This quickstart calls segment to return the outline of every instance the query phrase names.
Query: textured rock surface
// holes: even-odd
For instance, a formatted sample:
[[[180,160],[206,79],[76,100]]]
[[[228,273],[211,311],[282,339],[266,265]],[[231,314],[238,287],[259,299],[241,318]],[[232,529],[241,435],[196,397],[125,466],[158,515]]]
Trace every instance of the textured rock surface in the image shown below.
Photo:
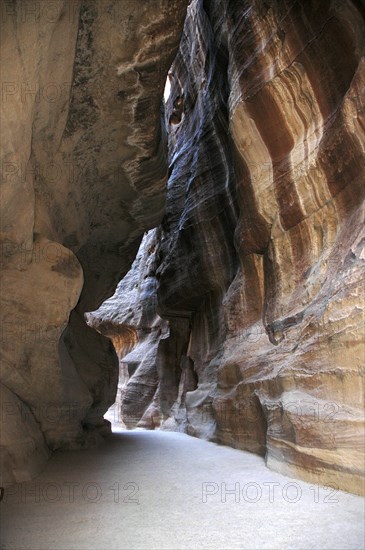
[[[170,70],[171,91],[165,114],[169,137],[169,177],[166,210],[163,203],[166,179],[165,138],[161,125],[161,98],[166,74],[176,52],[187,2],[169,0],[52,2],[52,13],[36,3],[36,12],[29,13],[26,3],[2,3],[2,113],[1,312],[2,316],[1,395],[2,425],[1,452],[5,478],[21,480],[34,474],[47,458],[48,448],[84,446],[97,441],[107,428],[102,415],[115,398],[119,362],[121,375],[118,397],[125,425],[177,430],[264,455],[270,468],[315,482],[332,483],[347,491],[363,492],[364,439],[363,396],[364,353],[364,153],[365,26],[362,3],[354,0],[271,1],[192,0],[178,54]],[[134,259],[143,233],[161,222],[160,227],[146,234],[133,267],[110,301],[84,319],[84,313],[96,310],[111,293]]]
[[[199,434],[200,425],[195,412],[205,403],[205,416],[212,414],[212,431],[216,440],[266,455],[268,465],[287,473],[339,484],[349,490],[360,491],[363,460],[362,378],[364,365],[363,318],[364,234],[363,230],[364,160],[364,21],[355,3],[246,3],[225,2],[197,3],[191,7],[186,36],[172,70],[184,90],[173,84],[173,94],[184,95],[185,113],[172,144],[170,187],[184,187],[183,209],[176,226],[168,209],[165,221],[167,237],[161,247],[164,256],[159,269],[159,302],[164,313],[191,310],[193,314],[188,354],[198,375],[198,388],[187,399],[195,411],[192,424],[187,407],[188,431]],[[193,234],[194,258],[201,285],[189,274],[184,246],[189,232]],[[230,152],[234,151],[236,202],[230,190]],[[198,150],[185,160],[180,153],[184,143],[187,154],[194,139]],[[195,56],[189,44],[197,24],[199,30]],[[206,122],[200,113],[212,113],[212,122]],[[233,202],[240,207],[236,224],[234,214]],[[226,145],[225,129],[229,129],[230,144]],[[218,103],[218,113],[211,108]]]
[[[0,476],[0,483],[2,487],[7,483],[20,482],[29,480],[34,476],[38,474],[45,465],[49,456],[49,452],[42,434],[33,415],[29,409],[14,393],[7,389],[4,385],[0,384],[0,390],[1,418],[2,424],[6,423],[6,430],[2,428],[0,432],[1,463]]]
[[[109,300],[105,301],[98,310],[87,314],[88,324],[112,340],[119,358],[119,389],[116,401],[118,409],[118,414],[127,427],[135,427],[145,414],[143,426],[149,428],[153,428],[159,425],[160,420],[159,405],[152,403],[158,387],[158,375],[156,367],[156,359],[157,351],[160,340],[168,336],[168,323],[159,317],[156,310],[157,306],[156,281],[155,275],[156,267],[156,257],[154,253],[156,248],[156,230],[152,230],[145,234],[136,258],[129,272],[119,284],[115,293]]]
[[[196,0],[190,4],[179,52],[170,71],[171,93],[167,106],[170,167],[166,213],[158,232],[157,252],[158,314],[169,321],[169,337],[160,341],[156,358],[162,425],[264,455],[269,466],[284,473],[363,493],[364,438],[363,397],[364,354],[363,331],[364,305],[364,149],[365,29],[361,3],[353,1],[303,2]]]
[[[56,1],[51,3],[3,2],[1,6],[2,98],[1,148],[2,162],[1,256],[2,270],[1,293],[2,336],[1,381],[7,389],[10,405],[19,399],[35,418],[22,428],[24,434],[39,429],[38,440],[45,438],[49,448],[84,446],[95,440],[97,432],[105,429],[103,414],[115,398],[117,378],[117,359],[110,340],[85,324],[84,313],[96,308],[113,292],[118,281],[130,268],[144,231],[158,223],[163,213],[167,169],[164,137],[161,130],[161,101],[166,74],[177,50],[186,9],[185,1],[151,0],[144,2],[110,0]],[[1,453],[23,456],[23,450],[7,432],[12,423],[2,422]],[[2,399],[2,408],[8,407],[7,392]],[[14,476],[8,468],[5,475]]]

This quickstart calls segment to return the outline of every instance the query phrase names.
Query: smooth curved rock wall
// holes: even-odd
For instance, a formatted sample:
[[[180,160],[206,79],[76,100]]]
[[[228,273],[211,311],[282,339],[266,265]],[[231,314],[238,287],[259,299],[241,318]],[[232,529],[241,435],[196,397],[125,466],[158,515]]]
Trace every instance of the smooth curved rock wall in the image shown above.
[[[38,439],[51,449],[81,447],[97,441],[99,433],[105,430],[104,413],[115,398],[119,362],[110,340],[86,325],[83,313],[96,309],[113,291],[134,260],[143,232],[160,222],[164,209],[167,169],[164,127],[161,123],[163,90],[167,72],[176,53],[186,12],[186,1],[149,0],[145,2],[106,0],[69,1],[57,0],[51,3],[3,2],[1,6],[2,98],[2,122],[1,299],[2,330],[1,382],[6,388],[2,403],[1,453],[22,459],[23,450],[7,432],[14,426],[10,414],[18,417],[19,434],[38,429]],[[12,394],[11,403],[21,401],[34,415],[31,426],[23,426],[24,419],[16,409],[6,413],[8,391]],[[2,477],[12,479],[15,475],[7,460]]]
[[[170,70],[171,94],[167,104],[166,120],[169,134],[169,176],[166,212],[158,231],[158,245],[156,249],[158,314],[169,322],[170,337],[161,339],[156,358],[162,428],[178,430],[264,455],[268,466],[290,475],[360,493],[364,492],[363,463],[364,286],[364,152],[365,27],[362,3],[350,0],[325,2],[196,0],[190,3],[179,52]]]

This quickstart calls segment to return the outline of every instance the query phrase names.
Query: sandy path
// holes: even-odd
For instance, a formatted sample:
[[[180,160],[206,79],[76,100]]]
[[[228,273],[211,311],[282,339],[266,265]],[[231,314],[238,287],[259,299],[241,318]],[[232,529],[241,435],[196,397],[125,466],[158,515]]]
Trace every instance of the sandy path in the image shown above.
[[[55,454],[43,474],[31,482],[8,488],[0,505],[1,531],[1,548],[9,550],[31,549],[35,550],[196,549],[281,549],[285,548],[308,549],[364,549],[364,498],[340,492],[334,492],[282,476],[267,469],[262,459],[252,454],[213,444],[178,433],[135,431],[115,433],[100,449]]]

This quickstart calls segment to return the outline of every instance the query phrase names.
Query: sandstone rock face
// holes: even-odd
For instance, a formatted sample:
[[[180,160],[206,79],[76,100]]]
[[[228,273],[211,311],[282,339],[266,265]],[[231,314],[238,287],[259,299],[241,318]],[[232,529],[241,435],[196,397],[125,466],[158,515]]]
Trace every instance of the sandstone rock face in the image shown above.
[[[145,234],[136,258],[130,270],[118,286],[115,294],[96,311],[88,313],[86,317],[88,324],[104,335],[109,337],[112,341],[119,357],[119,389],[116,401],[118,409],[118,414],[128,428],[135,427],[143,417],[143,427],[152,428],[159,426],[160,420],[159,403],[152,401],[157,392],[159,379],[156,367],[156,356],[160,340],[169,336],[168,323],[157,315],[156,272],[156,230],[151,230]]]
[[[117,356],[109,339],[86,325],[83,313],[95,309],[112,294],[118,281],[130,268],[144,231],[158,224],[163,213],[167,172],[166,145],[161,117],[161,102],[166,75],[177,50],[188,3],[181,0],[151,0],[144,2],[109,0],[57,1],[50,3],[5,2],[1,4],[2,100],[1,146],[2,164],[1,256],[2,272],[1,287],[2,343],[1,360],[2,412],[20,406],[30,411],[26,416],[15,413],[19,421],[14,433],[14,422],[2,422],[1,451],[6,460],[2,479],[26,478],[40,465],[49,448],[84,446],[97,440],[97,433],[105,431],[104,413],[115,398],[118,370]],[[37,442],[33,447],[20,444],[13,433],[24,434]],[[29,463],[28,473],[17,464]],[[17,457],[12,466],[9,456]]]
[[[39,473],[46,462],[50,454],[42,434],[33,415],[30,410],[14,393],[7,389],[4,385],[0,384],[0,401],[2,408],[2,424],[6,424],[6,430],[2,428],[0,434],[1,459],[0,484],[27,481]]]
[[[180,50],[170,70],[171,94],[167,104],[166,120],[169,132],[169,182],[165,216],[157,232],[156,267],[158,314],[169,322],[169,332],[159,341],[155,362],[158,380],[154,376],[164,428],[179,430],[266,456],[268,466],[281,472],[359,493],[364,492],[363,463],[363,405],[364,344],[363,339],[365,251],[364,216],[365,139],[364,135],[365,25],[359,1],[304,2],[196,0],[190,3]],[[132,384],[123,397],[141,415],[146,409],[147,393]],[[156,395],[150,389],[151,407],[156,407]],[[128,356],[142,367],[134,352]],[[142,381],[147,384],[154,365]],[[141,264],[137,280],[145,273]],[[150,357],[155,355],[155,340]]]
[[[328,0],[322,2],[202,0],[190,1],[178,53],[170,70],[171,94],[164,109],[168,140],[168,164],[161,101],[166,75],[178,48],[187,1],[54,0],[51,7],[37,2],[32,12],[26,2],[2,3],[2,133],[1,290],[2,340],[0,389],[2,482],[26,480],[40,470],[52,449],[83,447],[97,442],[108,427],[102,416],[116,398],[125,425],[177,430],[263,455],[269,467],[286,474],[360,493],[364,492],[363,463],[364,420],[363,383],[365,349],[363,339],[365,250],[364,215],[365,21],[360,1]],[[133,266],[109,301],[119,280],[126,274],[136,256]],[[170,165],[165,205],[166,165]]]

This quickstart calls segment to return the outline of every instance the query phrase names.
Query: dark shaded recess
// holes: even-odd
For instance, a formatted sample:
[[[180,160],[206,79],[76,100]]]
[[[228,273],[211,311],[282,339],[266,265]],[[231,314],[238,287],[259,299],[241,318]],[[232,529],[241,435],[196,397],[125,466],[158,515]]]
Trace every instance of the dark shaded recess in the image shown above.
[[[70,315],[69,323],[62,335],[61,339],[69,356],[79,375],[88,389],[93,399],[92,405],[83,420],[83,426],[98,426],[102,428],[104,423],[100,419],[106,410],[114,403],[118,379],[118,367],[119,361],[111,340],[88,326],[85,321],[82,313],[74,309]]]
[[[198,385],[198,375],[194,367],[194,362],[188,357],[186,357],[185,364],[187,364],[185,372],[184,396],[185,399],[185,397],[187,392],[193,391],[197,389]]]
[[[167,418],[170,414],[171,408],[176,401],[178,396],[178,392],[182,370],[182,362],[185,358],[190,336],[190,320],[186,318],[178,318],[174,319],[170,319],[170,334],[169,338],[160,340],[157,354],[156,363],[158,375],[160,382],[160,388],[159,393],[161,412]]]
[[[128,373],[130,379],[136,371],[139,365],[139,362],[128,362]]]
[[[275,267],[272,260],[267,253],[264,256],[264,279],[265,283],[264,292],[264,297],[263,320],[266,331],[270,341],[273,345],[277,345],[279,342],[276,340],[273,327],[272,327],[270,315],[272,307],[272,304],[274,304],[277,293],[277,281],[275,275]]]
[[[233,152],[237,186],[237,194],[241,210],[240,218],[235,231],[235,244],[240,258],[253,253],[260,254],[264,254],[267,248],[270,237],[270,226],[258,211],[254,194],[254,189],[255,181],[252,181],[250,171],[235,146]],[[259,171],[255,176],[259,177]]]
[[[181,122],[184,110],[184,100],[182,96],[178,95],[174,101],[173,104],[173,109],[169,121],[170,124],[178,124]]]

